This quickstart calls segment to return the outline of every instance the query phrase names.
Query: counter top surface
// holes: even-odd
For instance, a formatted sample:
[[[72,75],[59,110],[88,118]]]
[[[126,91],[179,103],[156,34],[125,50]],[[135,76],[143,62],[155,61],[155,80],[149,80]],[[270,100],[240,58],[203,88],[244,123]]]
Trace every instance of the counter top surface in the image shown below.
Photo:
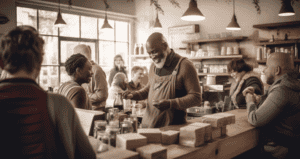
[[[170,145],[161,145],[167,148],[167,154],[168,158],[184,159],[191,158],[216,158],[214,159],[221,158],[223,159],[228,158],[232,158],[253,148],[257,145],[258,141],[258,130],[250,124],[248,123],[247,118],[247,109],[237,109],[225,113],[230,113],[235,115],[235,124],[227,125],[227,131],[226,136],[216,139],[204,145],[197,147],[193,148],[180,145],[176,144]],[[160,128],[161,131],[174,130],[179,131],[181,127],[183,127],[189,124],[196,122],[201,122],[202,118],[203,117],[199,117],[199,118],[188,120],[186,124],[182,125],[173,125],[165,127]],[[91,142],[93,147],[98,145]],[[98,158],[101,158],[101,154],[97,154]]]

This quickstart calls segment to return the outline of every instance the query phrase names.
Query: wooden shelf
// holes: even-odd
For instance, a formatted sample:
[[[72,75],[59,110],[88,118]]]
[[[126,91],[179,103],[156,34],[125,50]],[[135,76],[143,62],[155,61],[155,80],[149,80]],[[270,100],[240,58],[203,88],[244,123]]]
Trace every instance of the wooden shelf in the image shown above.
[[[131,57],[140,58],[148,58],[150,56],[148,55],[130,55]]]
[[[198,76],[205,76],[210,75],[223,76],[232,76],[228,73],[198,73]]]
[[[258,64],[266,64],[266,60],[257,60]],[[300,59],[294,59],[294,63],[300,63]]]
[[[267,45],[265,46],[275,45],[290,44],[294,44],[299,43],[300,39],[290,39],[288,40],[276,40],[273,42],[263,42],[255,43],[256,46]]]
[[[273,23],[261,24],[253,25],[253,28],[264,29],[273,29],[281,27],[295,27],[300,26],[300,21],[290,21],[292,22],[287,22]]]
[[[241,41],[246,39],[248,37],[243,36],[239,36],[237,37],[230,37],[222,38],[210,39],[206,39],[194,40],[182,41],[182,43],[194,44],[201,43],[205,43],[216,42],[231,41]]]
[[[208,57],[210,56],[206,57],[198,57],[188,58],[191,60],[200,60],[200,61],[208,59],[230,59],[237,58],[241,58],[244,56],[242,55],[228,55],[224,56],[214,56]]]

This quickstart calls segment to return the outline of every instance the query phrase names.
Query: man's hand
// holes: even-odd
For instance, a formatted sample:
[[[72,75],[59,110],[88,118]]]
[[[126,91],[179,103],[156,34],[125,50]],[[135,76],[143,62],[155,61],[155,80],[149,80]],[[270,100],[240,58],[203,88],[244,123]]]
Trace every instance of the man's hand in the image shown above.
[[[125,91],[122,95],[124,100],[125,99],[132,99],[133,97],[133,96],[132,92],[128,91]]]
[[[249,93],[247,93],[245,99],[247,103],[252,102],[254,102],[254,104],[256,100],[254,95]]]
[[[161,111],[162,111],[166,110],[170,108],[170,101],[168,100],[163,99],[158,101],[153,101],[153,106],[160,110]]]
[[[250,86],[246,88],[245,88],[243,92],[242,93],[245,97],[247,93],[254,94],[255,89],[253,88],[255,87]]]

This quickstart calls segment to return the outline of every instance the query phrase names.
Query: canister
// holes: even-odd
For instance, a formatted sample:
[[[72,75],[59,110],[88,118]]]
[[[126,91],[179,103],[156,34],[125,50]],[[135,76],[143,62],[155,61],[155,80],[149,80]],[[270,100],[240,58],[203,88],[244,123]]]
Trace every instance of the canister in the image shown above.
[[[227,55],[226,54],[226,47],[223,46],[221,49],[221,56]]]
[[[233,48],[231,47],[227,47],[227,55],[232,55],[233,53]]]
[[[216,83],[216,75],[207,75],[207,85],[215,85]]]
[[[239,53],[239,47],[235,46],[234,49],[233,53],[236,55],[240,54]]]
[[[262,48],[260,47],[258,48],[257,49],[257,60],[261,60],[262,58]]]

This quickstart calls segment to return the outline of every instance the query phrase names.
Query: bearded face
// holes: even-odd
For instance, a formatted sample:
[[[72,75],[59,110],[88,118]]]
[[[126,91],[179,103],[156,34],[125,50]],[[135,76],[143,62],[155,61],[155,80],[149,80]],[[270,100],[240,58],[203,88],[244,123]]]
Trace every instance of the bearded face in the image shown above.
[[[166,61],[167,55],[167,50],[165,46],[164,48],[164,44],[159,44],[155,43],[153,44],[152,42],[152,44],[148,42],[146,45],[146,48],[149,55],[152,60],[157,68],[162,68],[164,65]]]

